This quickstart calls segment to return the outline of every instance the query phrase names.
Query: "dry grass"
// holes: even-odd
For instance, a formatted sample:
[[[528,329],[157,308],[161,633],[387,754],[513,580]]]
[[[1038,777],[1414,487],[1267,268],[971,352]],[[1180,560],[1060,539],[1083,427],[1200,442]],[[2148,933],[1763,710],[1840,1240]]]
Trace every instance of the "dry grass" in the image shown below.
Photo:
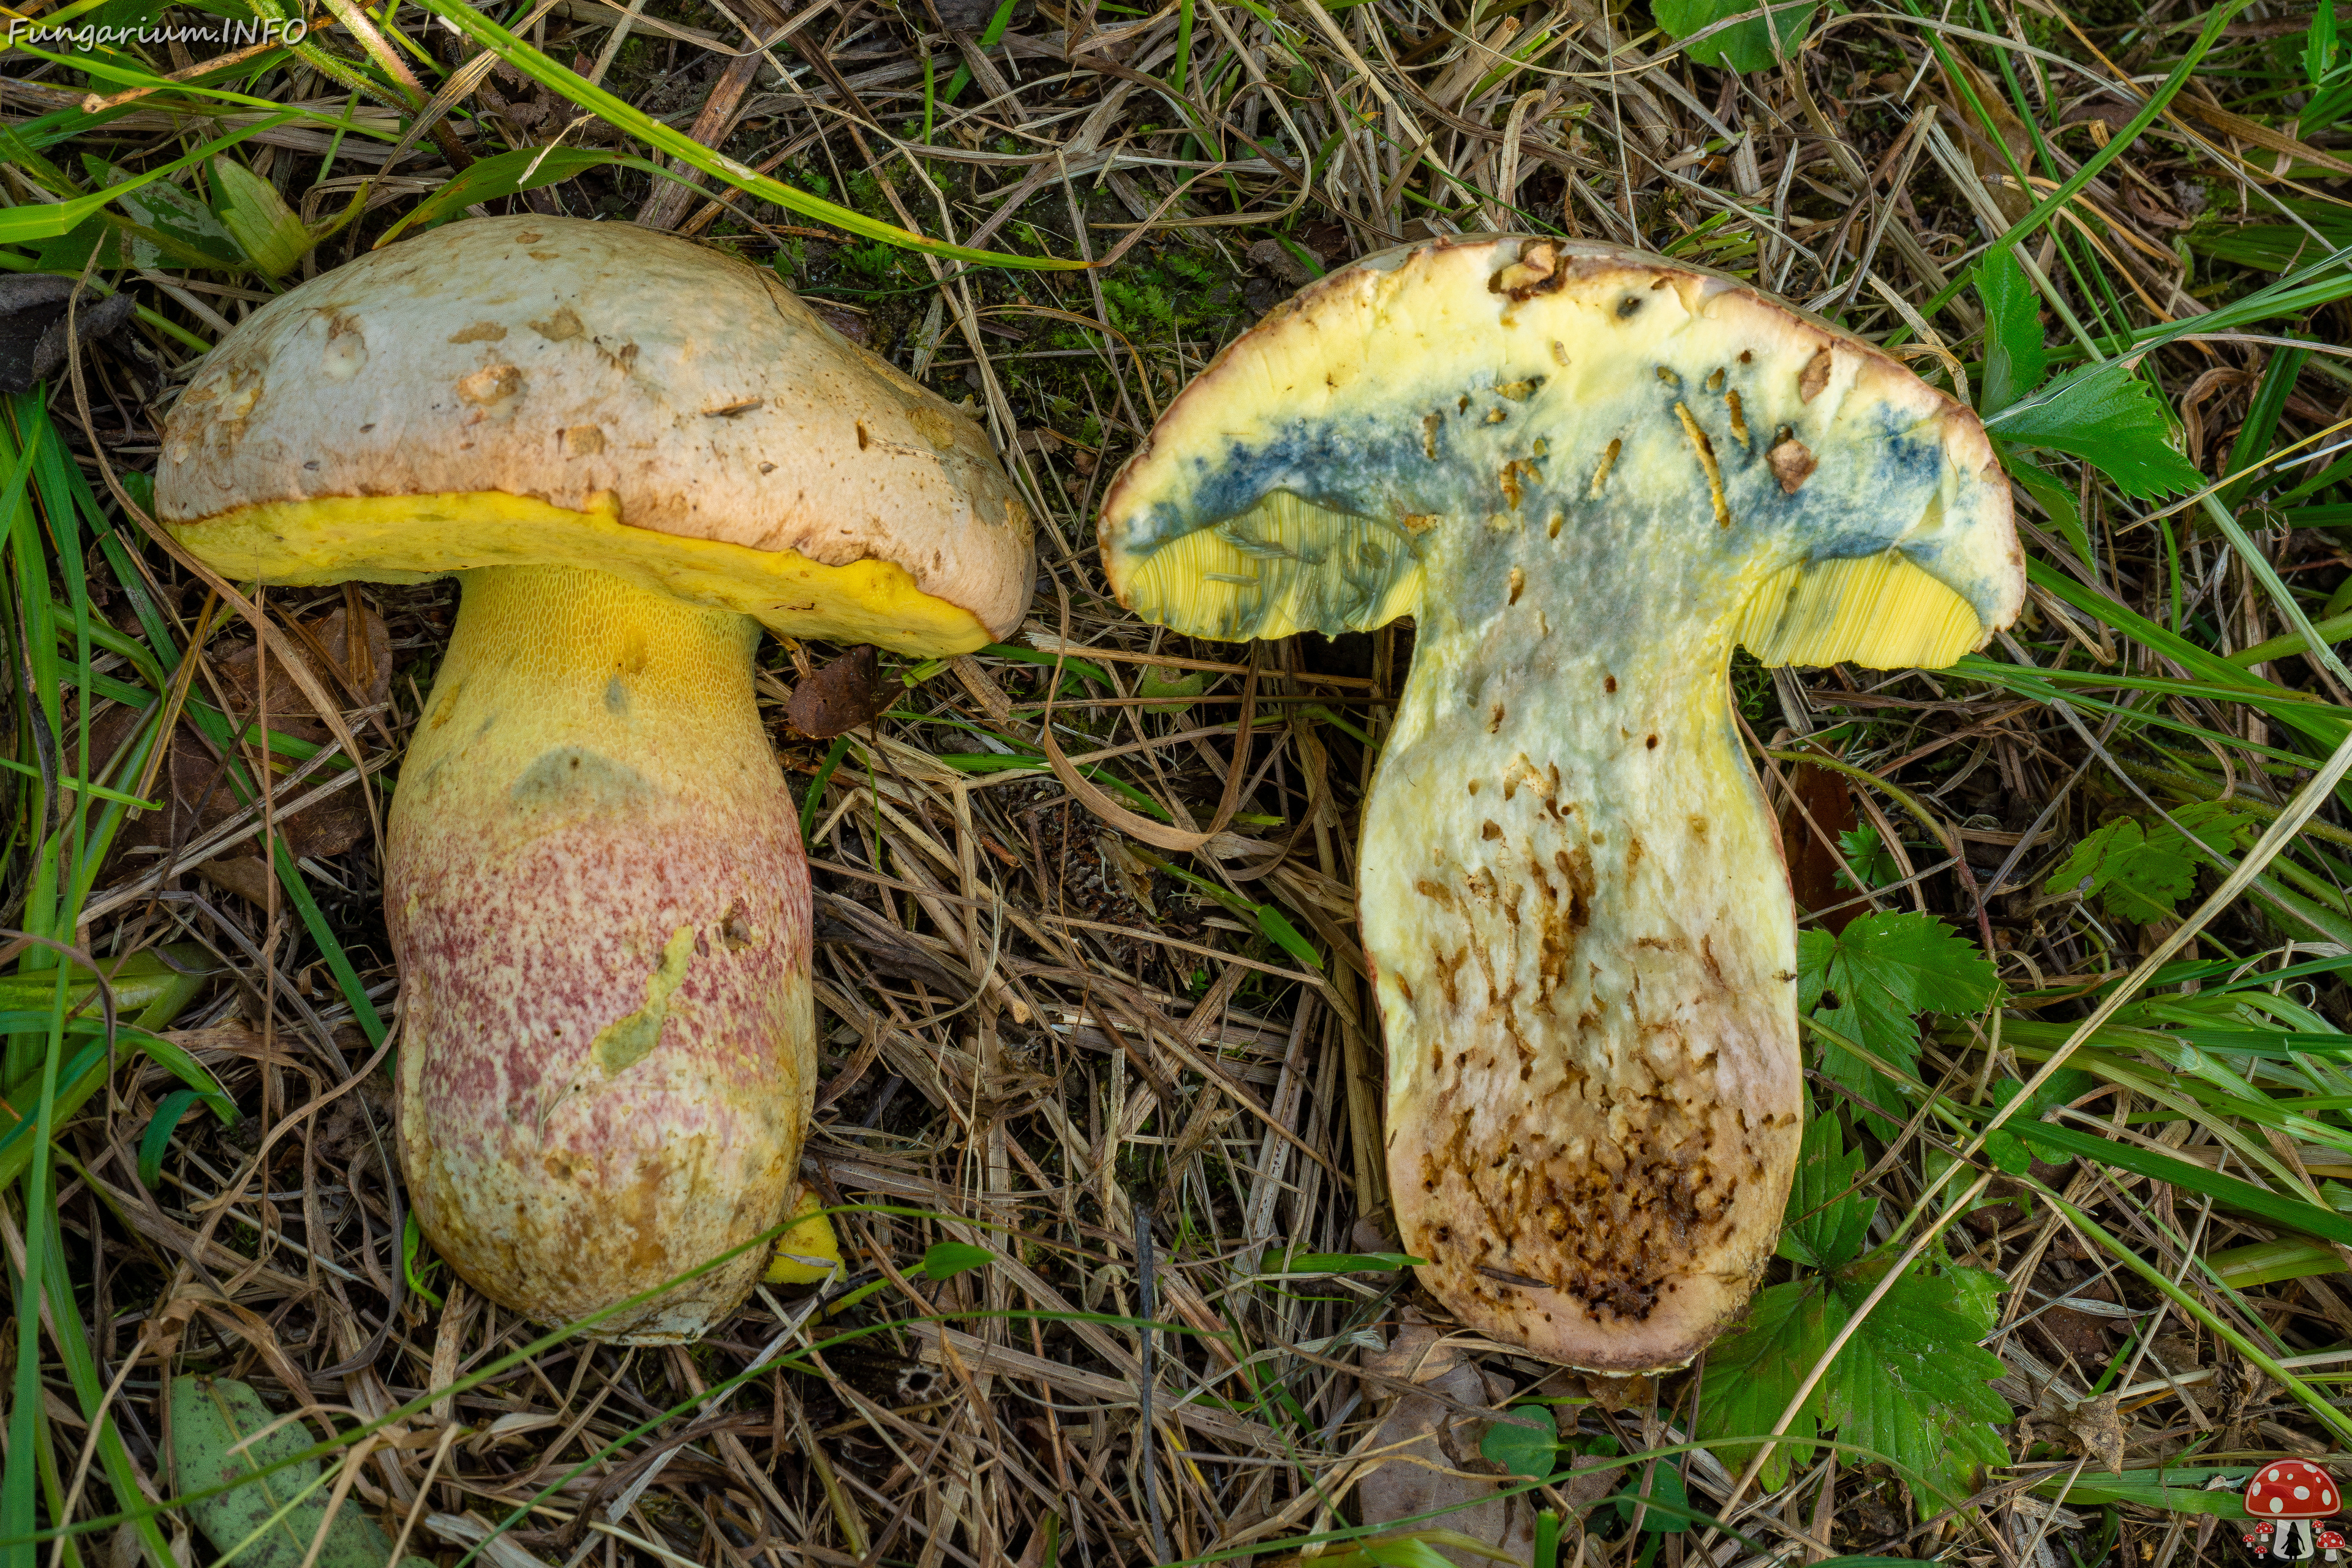
[[[165,1498],[162,1384],[183,1370],[240,1376],[324,1433],[417,1406],[348,1450],[349,1497],[446,1564],[499,1521],[498,1563],[1086,1564],[1284,1552],[1351,1522],[1411,1370],[1359,1361],[1437,1307],[1396,1272],[1268,1279],[1265,1253],[1385,1251],[1381,1045],[1353,925],[1357,809],[1410,657],[1410,628],[1236,650],[1141,626],[1105,596],[1091,521],[1108,478],[1176,390],[1259,310],[1319,268],[1436,231],[1492,226],[1579,234],[1738,269],[1870,335],[1907,341],[1924,374],[1978,359],[1979,306],[1954,284],[2050,184],[2021,189],[2007,160],[2068,171],[2109,140],[2196,34],[2196,12],[2000,3],[1933,22],[1868,5],[1818,25],[1801,62],[1744,77],[1692,65],[1642,16],[1573,0],[1374,0],[1345,8],[1192,0],[1154,12],[1017,0],[993,43],[986,5],[822,0],[787,16],[762,0],[553,1],[524,28],[547,54],[729,156],[940,240],[1117,263],[1076,273],[975,270],[854,240],[781,208],[606,168],[492,205],[668,226],[779,265],[847,331],[981,416],[1043,520],[1032,649],[1064,649],[1056,733],[1170,812],[1203,818],[1236,766],[1244,816],[1179,874],[1105,827],[1041,770],[940,758],[1034,750],[1052,667],[1001,650],[933,668],[837,757],[784,729],[782,700],[828,648],[770,648],[761,689],[794,789],[812,797],[824,1082],[807,1168],[841,1225],[860,1301],[839,1316],[779,1290],[690,1350],[554,1344],[432,1268],[408,1282],[379,1047],[319,936],[252,847],[191,850],[264,821],[289,836],[335,951],[384,1018],[397,1016],[374,837],[345,771],[284,777],[268,810],[215,803],[118,843],[69,937],[101,956],[177,943],[209,976],[171,1030],[247,1113],[234,1128],[190,1114],[146,1184],[138,1145],[173,1077],[134,1059],[56,1133],[52,1234],[132,1470]],[[1923,1505],[1885,1466],[1815,1452],[1736,1514],[1748,1544],[1570,1523],[1561,1560],[1647,1567],[1880,1553],[2052,1568],[2108,1553],[2166,1568],[2224,1551],[2210,1517],[2050,1505],[2032,1489],[2111,1443],[2132,1468],[2316,1449],[2322,1421],[2164,1302],[2060,1211],[2005,1181],[1950,1238],[1956,1259],[2000,1273],[2012,1458],[1964,1509]],[[2108,760],[2149,737],[2079,685],[2071,709],[1970,680],[1742,667],[1739,702],[1817,905],[1844,901],[1775,755],[1826,752],[1924,800],[1941,847],[1882,790],[1808,784],[1807,809],[1877,826],[1901,865],[1875,902],[1942,913],[1998,952],[2020,1023],[2079,1017],[2082,994],[2173,929],[2112,921],[2042,879],[2137,784]],[[2279,124],[2277,43],[2308,18],[2270,2],[2243,11],[2187,89],[2030,247],[2057,306],[2103,333],[2200,314],[2263,279],[2186,237],[2284,225],[2271,196],[2332,204],[2346,165]],[[299,263],[304,277],[353,255],[470,157],[550,141],[613,148],[618,135],[506,68],[473,75],[433,134],[363,99],[343,135],[299,120],[257,132],[239,153],[307,217],[367,209]],[[151,316],[47,386],[47,417],[111,514],[100,461],[135,476],[199,348],[273,291],[252,272],[98,260]],[[2066,469],[2094,559],[2029,507],[2034,554],[2223,653],[2278,633],[2278,608],[2230,545]],[[2089,1159],[2036,1174],[2278,1355],[2322,1352],[2352,1337],[2352,1298],[2326,1274],[2231,1290],[2189,1265],[2277,1233]],[[249,633],[152,545],[87,557],[82,588],[23,524],[12,594],[45,585],[125,637],[200,645],[190,689],[233,714],[256,703]],[[448,585],[267,595],[272,621],[327,635],[380,616],[386,637],[345,689],[341,727],[370,771],[396,763],[455,610]],[[2336,1109],[2264,1128],[2189,1094],[2119,1047],[2096,1115],[2210,1167],[2252,1137],[2305,1183],[2352,1172]],[[1540,1384],[1570,1426],[1637,1454],[1688,1443],[1696,1379],[1583,1380],[1474,1344],[1473,1409]],[[2170,347],[2151,362],[2207,471],[2221,474],[2273,349],[2227,341]],[[168,88],[45,147],[144,170],[254,116]],[[90,1427],[47,1336],[40,1521],[105,1517],[139,1500],[81,1473]],[[2016,661],[2185,679],[2172,656],[2039,588]],[[2290,744],[2288,727],[2212,683],[2149,700],[2256,795],[2294,793],[2244,748]],[[2270,561],[2317,605],[2345,574],[2336,534],[2241,500]],[[1960,1141],[1927,1113],[1869,1146],[1872,1186],[1897,1216]],[[1930,1036],[1918,1076],[1965,1103],[2017,1059],[1963,1020]],[[73,71],[14,56],[0,116],[44,127],[84,100]],[[398,5],[375,18],[431,95],[471,47]],[[2347,376],[2315,356],[2273,416],[2279,445],[2338,421]],[[341,115],[346,89],[279,53],[241,91]],[[27,785],[0,890],[14,926],[46,851]],[[2208,929],[2224,954],[2260,959],[2284,940],[2252,904]],[[184,730],[190,759],[118,787],[203,795],[210,754]],[[1678,1453],[1694,1506],[1717,1513],[1734,1476],[1705,1451]],[[918,1260],[949,1240],[991,1248],[992,1265],[934,1281]],[[1927,47],[1939,30],[1973,65],[1991,130]],[[1248,657],[1259,668],[1250,752],[1231,754]],[[1574,1520],[1616,1480],[1533,1494]],[[129,1525],[70,1550],[127,1563],[142,1549]],[[4,700],[30,757],[34,665]],[[79,272],[82,258],[24,246],[8,268]],[[20,158],[2,177],[18,205],[54,198]],[[2280,657],[2275,679],[2336,704],[2302,659]],[[1311,966],[1244,910],[1282,910]],[[2315,337],[2342,338],[2342,305],[2305,311]],[[2342,987],[2324,973],[2308,1000],[2340,1021]],[[0,1237],[23,1258],[22,1203]]]

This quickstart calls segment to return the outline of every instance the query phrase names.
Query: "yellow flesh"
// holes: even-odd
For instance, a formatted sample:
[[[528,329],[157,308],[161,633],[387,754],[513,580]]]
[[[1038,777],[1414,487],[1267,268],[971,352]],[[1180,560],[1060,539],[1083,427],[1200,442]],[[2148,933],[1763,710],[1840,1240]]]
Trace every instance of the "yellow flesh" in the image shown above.
[[[507,566],[570,566],[613,574],[651,592],[751,617],[780,636],[833,638],[929,657],[971,651],[992,640],[987,629],[968,611],[922,592],[903,567],[872,558],[829,567],[790,550],[764,551],[630,527],[611,504],[583,513],[499,491],[470,494],[339,498],[257,505],[177,528],[182,542],[233,580],[301,585],[347,581],[418,582],[467,569]]]
[[[1385,1152],[1402,1248],[1462,1326],[1579,1366],[1622,1373],[1682,1365],[1738,1312],[1773,1247],[1797,1152],[1801,1089],[1793,912],[1774,825],[1743,756],[1726,688],[1730,650],[1744,642],[1769,664],[1947,665],[2012,614],[2020,578],[2000,478],[1965,415],[1865,349],[1650,261],[1578,255],[1562,288],[1524,289],[1514,242],[1465,242],[1369,262],[1315,288],[1210,367],[1170,412],[1105,503],[1104,563],[1125,605],[1191,635],[1234,639],[1369,629],[1402,613],[1416,617],[1413,664],[1363,813],[1358,902],[1387,1039]]]

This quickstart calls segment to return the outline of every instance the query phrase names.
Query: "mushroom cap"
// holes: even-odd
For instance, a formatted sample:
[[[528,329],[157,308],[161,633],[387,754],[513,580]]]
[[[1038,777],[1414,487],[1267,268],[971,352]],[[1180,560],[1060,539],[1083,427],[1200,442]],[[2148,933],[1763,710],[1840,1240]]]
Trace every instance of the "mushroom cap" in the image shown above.
[[[457,222],[365,255],[275,300],[241,322],[213,352],[166,420],[156,509],[182,542],[229,577],[276,582],[415,581],[479,565],[568,564],[611,571],[687,599],[747,613],[782,635],[840,637],[919,653],[963,652],[1016,626],[1032,592],[1031,519],[980,429],[966,416],[825,325],[769,271],[678,237],[624,224],[530,216]]]
[[[2281,1460],[2265,1467],[2249,1482],[2243,1499],[2248,1515],[2275,1519],[2313,1519],[2327,1517],[2336,1511],[2340,1495],[2331,1473],[2303,1460]]]
[[[2025,584],[2006,481],[1974,414],[1882,351],[1738,279],[1684,263],[1605,246],[1507,236],[1464,236],[1381,252],[1312,284],[1223,351],[1172,405],[1107,493],[1100,531],[1106,570],[1123,604],[1181,632],[1232,639],[1368,629],[1414,609],[1421,589],[1421,537],[1447,520],[1612,529],[1620,557],[1675,547],[1737,563],[1747,598],[1735,634],[1767,663],[1945,665],[2015,616]]]

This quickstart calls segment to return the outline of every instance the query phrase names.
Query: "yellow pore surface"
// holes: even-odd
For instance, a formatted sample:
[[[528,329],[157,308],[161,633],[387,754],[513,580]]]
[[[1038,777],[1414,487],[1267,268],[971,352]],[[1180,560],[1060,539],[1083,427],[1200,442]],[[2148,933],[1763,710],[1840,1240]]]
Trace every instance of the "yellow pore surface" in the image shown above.
[[[751,695],[751,666],[759,628],[741,614],[688,604],[615,574],[565,565],[469,569],[460,615],[404,763],[394,818],[431,800],[436,810],[456,810],[459,799],[479,796],[477,808],[500,813],[525,771],[559,752],[604,759],[625,769],[633,791],[649,786],[659,798],[731,798],[733,789],[773,779],[774,762]],[[632,793],[605,802],[612,810],[643,810],[652,799]]]
[[[557,566],[608,573],[647,591],[751,617],[777,635],[869,643],[903,653],[932,657],[971,651],[993,640],[971,612],[920,591],[910,574],[896,563],[871,558],[829,567],[790,550],[766,551],[631,527],[607,495],[594,510],[581,512],[500,491],[465,494],[337,498],[245,507],[173,529],[181,542],[231,580],[303,585],[357,581],[414,583],[481,567]]]
[[[804,1190],[793,1211],[793,1223],[779,1239],[763,1278],[771,1284],[817,1284],[837,1274],[843,1266],[839,1242],[824,1213],[822,1196],[811,1190]]]
[[[1770,574],[1750,595],[1736,624],[1735,637],[1764,664],[1822,667],[1847,661],[1876,668],[1944,668],[1984,642],[1985,629],[1973,607],[1950,588],[1894,551],[1875,555],[1798,563]]]

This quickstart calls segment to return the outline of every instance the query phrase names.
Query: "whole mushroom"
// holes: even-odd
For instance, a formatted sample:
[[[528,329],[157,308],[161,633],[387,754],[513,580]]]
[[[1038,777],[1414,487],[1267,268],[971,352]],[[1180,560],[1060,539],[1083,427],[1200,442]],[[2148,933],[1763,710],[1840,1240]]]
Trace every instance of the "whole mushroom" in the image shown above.
[[[1778,834],[1738,741],[1725,671],[1737,644],[1770,664],[1942,666],[1983,643],[2018,611],[2024,583],[2005,479],[1972,413],[1878,350],[1734,279],[1653,256],[1550,240],[1466,236],[1378,254],[1318,281],[1226,349],[1175,401],[1107,494],[1100,531],[1106,571],[1124,605],[1186,634],[1230,639],[1365,630],[1413,615],[1413,661],[1362,817],[1359,911],[1388,1041],[1387,1163],[1402,1247],[1464,1325],[1580,1367],[1626,1373],[1682,1365],[1738,1310],[1775,1244],[1798,1148],[1801,1098],[1793,910]]]
[[[271,300],[221,340],[166,421],[156,508],[181,544],[229,579],[292,584],[461,578],[462,608],[402,764],[385,844],[385,914],[403,983],[399,1148],[423,1231],[466,1280],[541,1321],[568,1322],[661,1286],[753,1239],[786,1217],[814,1089],[809,882],[793,806],[753,700],[759,636],[836,637],[929,657],[972,650],[1016,625],[1031,592],[1031,521],[981,432],[958,412],[828,328],[769,273],[690,242],[629,225],[530,216],[459,222],[364,256]],[[734,1310],[768,1260],[751,1250],[596,1326],[628,1343],[690,1339]]]

